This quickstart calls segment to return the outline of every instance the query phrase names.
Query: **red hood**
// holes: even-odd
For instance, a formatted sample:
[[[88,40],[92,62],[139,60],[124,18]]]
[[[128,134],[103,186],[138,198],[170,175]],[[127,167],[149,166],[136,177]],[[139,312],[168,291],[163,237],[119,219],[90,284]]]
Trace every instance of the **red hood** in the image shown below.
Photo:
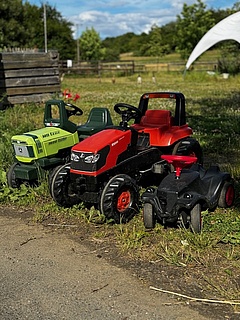
[[[131,135],[131,131],[130,130],[124,131],[116,129],[105,129],[89,137],[75,145],[72,149],[74,151],[89,152],[93,152],[93,153],[97,152],[103,148],[104,147],[108,145],[111,147],[117,146],[124,144],[124,145],[128,144],[130,140],[129,139]]]

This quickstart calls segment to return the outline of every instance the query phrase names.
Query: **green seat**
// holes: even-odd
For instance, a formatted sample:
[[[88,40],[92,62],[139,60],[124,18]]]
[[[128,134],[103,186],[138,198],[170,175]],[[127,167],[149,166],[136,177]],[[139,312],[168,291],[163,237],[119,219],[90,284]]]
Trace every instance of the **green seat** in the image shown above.
[[[83,139],[96,133],[104,129],[108,126],[114,125],[113,124],[109,110],[106,108],[99,107],[95,107],[91,109],[91,110],[86,123],[82,125],[77,128],[79,135],[80,138]]]

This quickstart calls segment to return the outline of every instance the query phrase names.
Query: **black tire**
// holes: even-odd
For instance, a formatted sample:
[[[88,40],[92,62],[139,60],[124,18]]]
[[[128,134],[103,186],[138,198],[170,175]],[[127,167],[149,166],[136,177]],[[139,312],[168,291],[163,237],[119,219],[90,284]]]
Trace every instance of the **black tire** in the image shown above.
[[[7,183],[9,187],[14,188],[19,188],[21,184],[21,181],[18,179],[16,179],[15,173],[14,171],[17,166],[20,166],[20,164],[16,162],[17,163],[12,164],[7,172]]]
[[[70,207],[74,205],[79,203],[80,201],[76,193],[75,193],[73,184],[71,183],[70,176],[70,163],[62,165],[56,168],[55,173],[51,178],[50,193],[54,201],[60,206],[66,207]]]
[[[149,203],[145,203],[143,207],[143,219],[144,225],[146,229],[153,229],[155,227],[155,223],[156,221],[155,216],[153,210],[153,206]]]
[[[202,165],[203,163],[203,153],[201,147],[199,143],[196,139],[192,138],[185,138],[187,139],[183,139],[176,144],[173,149],[172,154],[175,155],[193,156],[197,157],[198,161],[196,162]]]
[[[50,195],[52,196],[51,188],[52,184],[52,181],[56,173],[62,166],[63,165],[59,165],[59,166],[53,168],[49,170],[48,175],[48,184]]]
[[[134,180],[130,176],[123,174],[119,174],[110,179],[104,188],[101,195],[100,202],[100,209],[101,213],[105,215],[107,219],[113,219],[115,223],[125,223],[132,219],[139,211],[139,189]]]
[[[192,209],[190,212],[190,226],[191,230],[195,233],[200,233],[202,229],[202,225],[201,210],[201,206],[198,202]]]
[[[220,194],[218,202],[218,206],[222,208],[228,208],[232,206],[234,202],[235,194],[234,186],[232,182],[230,182],[226,181],[223,186]]]

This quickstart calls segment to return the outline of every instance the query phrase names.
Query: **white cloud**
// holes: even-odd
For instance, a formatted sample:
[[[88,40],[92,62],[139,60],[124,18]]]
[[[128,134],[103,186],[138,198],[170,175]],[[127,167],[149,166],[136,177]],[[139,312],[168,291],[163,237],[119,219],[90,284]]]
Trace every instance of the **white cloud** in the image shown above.
[[[93,27],[100,34],[101,38],[118,36],[127,32],[133,32],[137,34],[144,32],[148,33],[154,23],[160,26],[176,20],[176,16],[181,13],[184,3],[191,5],[197,2],[194,0],[117,0],[80,0],[48,0],[48,3],[53,6],[67,19],[75,25],[73,29],[76,30],[76,26],[78,23],[79,34],[87,28]],[[202,0],[207,4],[208,8],[231,8],[236,1],[237,0]],[[30,3],[41,4],[42,0],[28,0]]]
[[[70,20],[75,24],[79,24],[79,33],[85,30],[92,27],[99,33],[102,38],[109,37],[117,36],[129,32],[133,32],[139,34],[143,32],[149,32],[153,24],[162,25],[167,23],[176,19],[176,15],[172,13],[172,11],[168,9],[160,9],[156,10],[148,10],[147,14],[142,12],[130,13],[122,13],[112,14],[109,12],[89,11],[83,12],[76,16],[73,16]]]

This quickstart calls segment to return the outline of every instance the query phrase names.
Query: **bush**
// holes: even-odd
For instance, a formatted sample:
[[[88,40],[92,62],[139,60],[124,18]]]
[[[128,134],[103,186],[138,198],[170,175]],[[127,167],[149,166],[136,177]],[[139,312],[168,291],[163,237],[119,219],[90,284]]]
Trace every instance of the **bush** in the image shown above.
[[[237,57],[235,58],[223,58],[218,60],[218,71],[221,73],[228,73],[234,75],[240,73],[240,62],[238,58]]]

